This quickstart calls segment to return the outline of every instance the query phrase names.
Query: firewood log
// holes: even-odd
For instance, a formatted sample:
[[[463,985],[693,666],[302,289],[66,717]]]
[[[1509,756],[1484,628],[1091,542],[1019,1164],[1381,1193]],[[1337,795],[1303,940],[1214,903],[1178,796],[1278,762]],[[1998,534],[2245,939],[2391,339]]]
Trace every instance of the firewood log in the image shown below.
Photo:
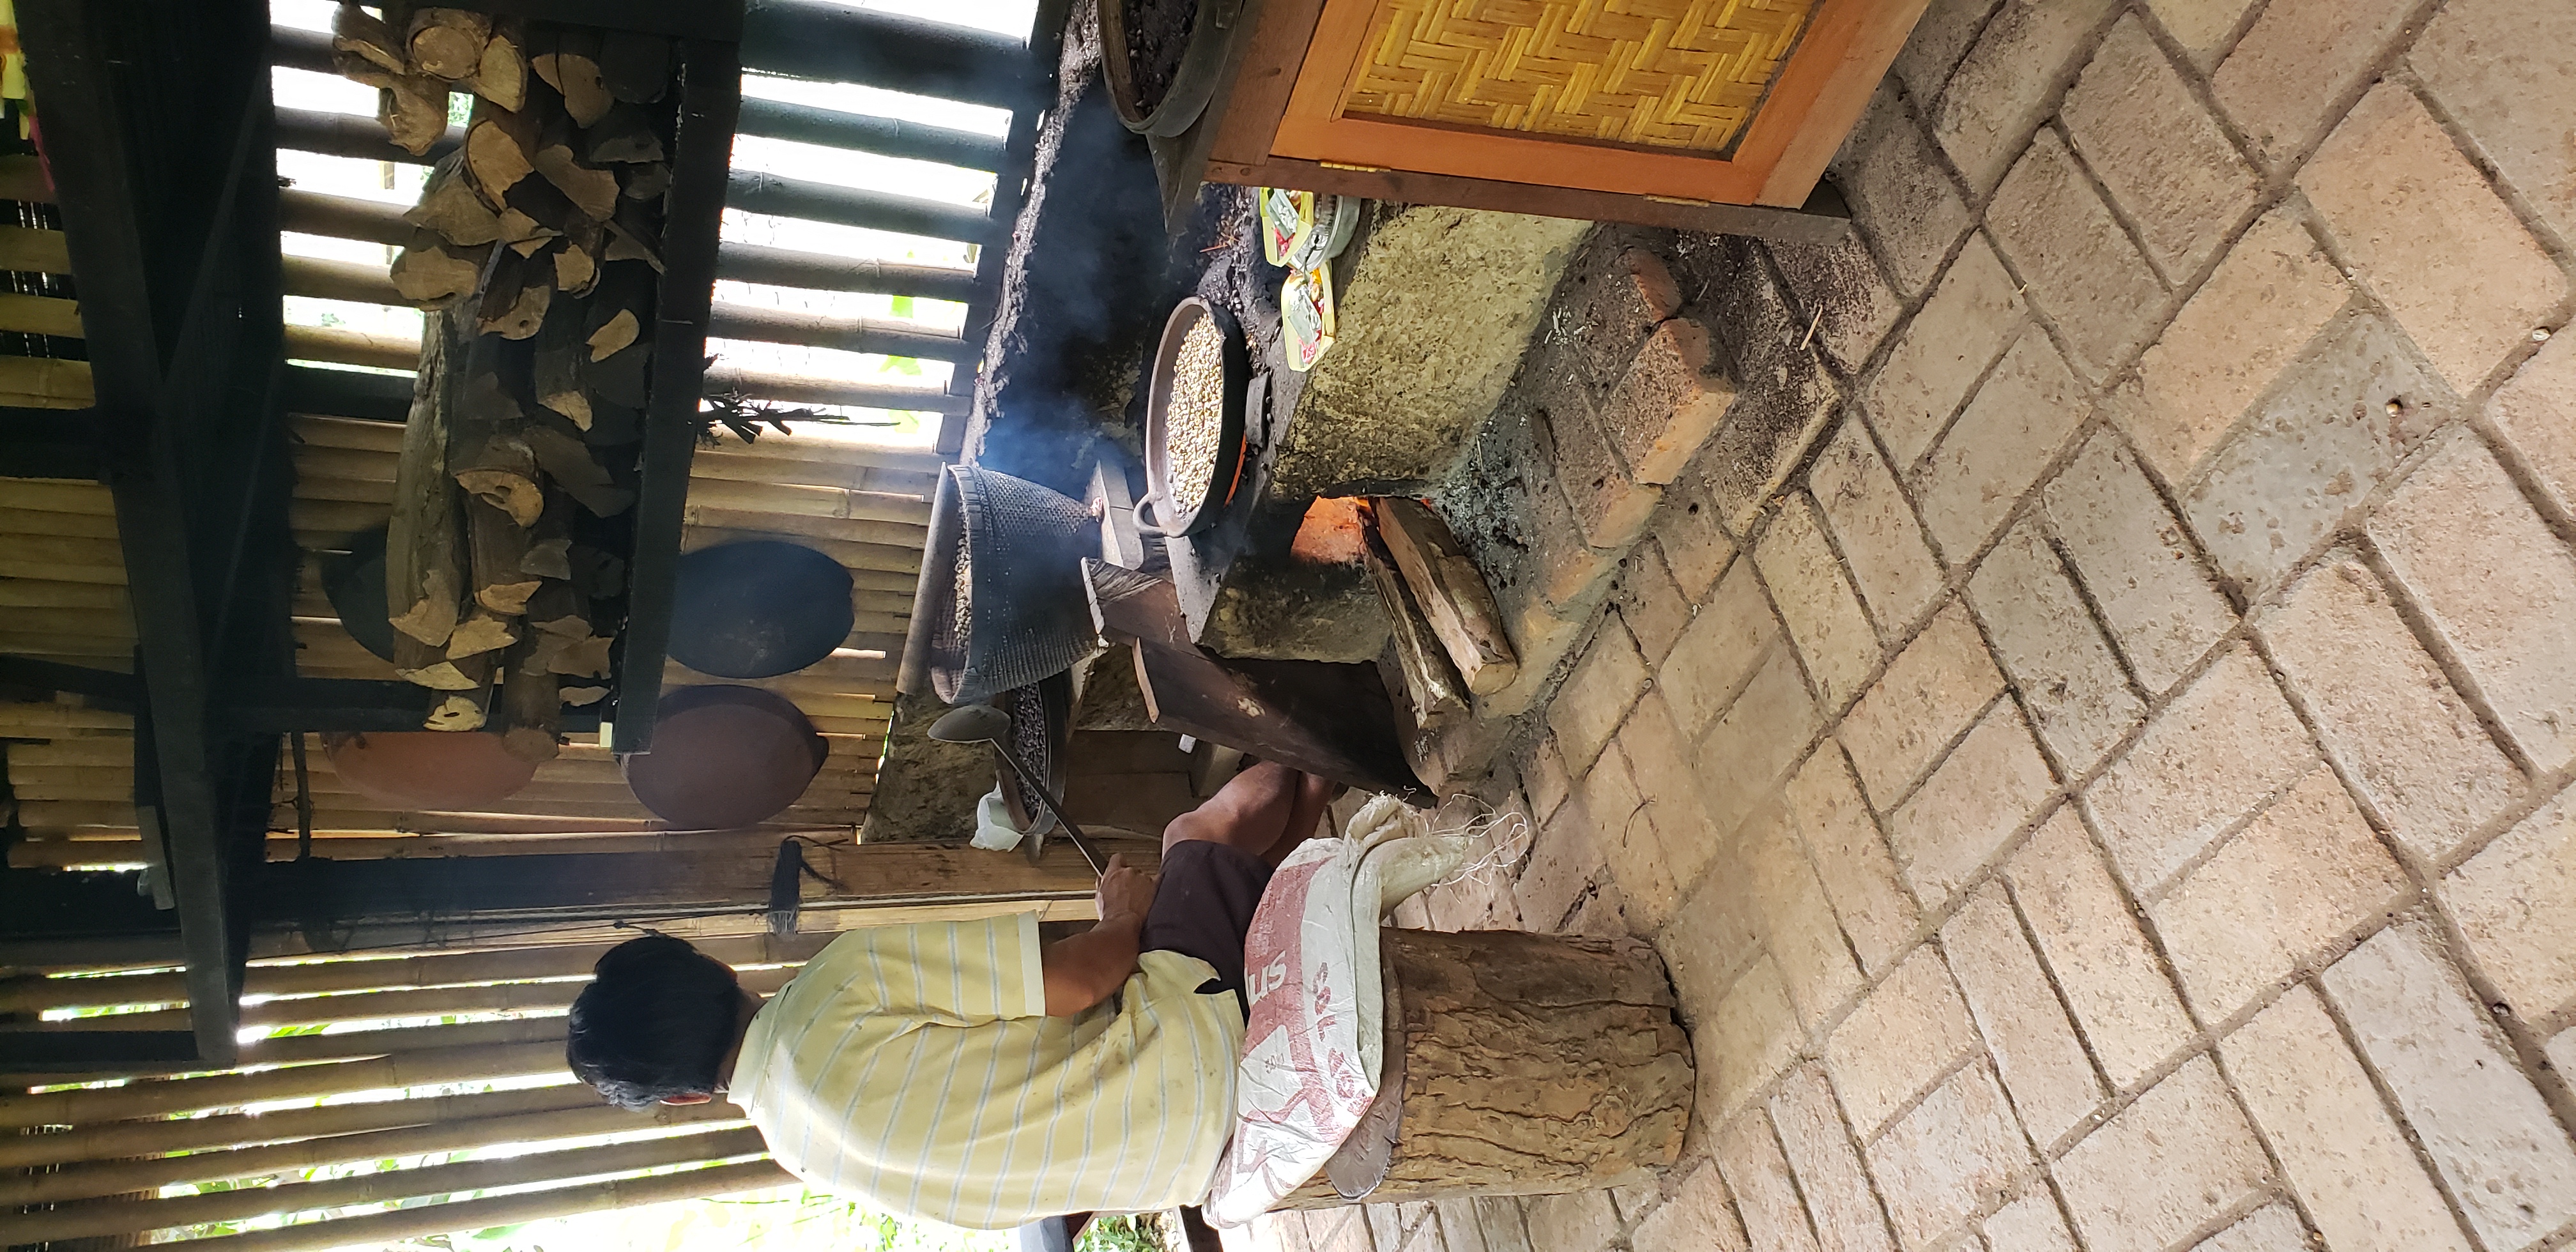
[[[460,661],[502,651],[517,641],[522,633],[516,621],[478,605],[453,632],[444,654],[449,661]]]
[[[533,237],[552,239],[584,228],[595,220],[587,216],[547,177],[524,178],[511,188],[506,197],[505,217],[514,213],[534,223]]]
[[[582,137],[582,154],[586,160],[597,164],[658,162],[664,159],[665,150],[642,110],[634,105],[620,103],[594,126],[587,128]]]
[[[582,340],[583,311],[578,301],[558,300],[551,309],[536,339],[533,366],[534,395],[539,405],[564,417],[583,432],[593,424],[587,388],[583,379],[589,350]],[[558,252],[558,275],[562,266]]]
[[[657,274],[663,272],[664,265],[658,254],[660,233],[647,219],[639,201],[621,200],[616,215],[607,225],[610,240],[603,256],[610,261],[634,259],[645,261]]]
[[[614,555],[577,542],[569,549],[568,558],[573,570],[572,585],[575,591],[594,601],[616,599],[624,594],[625,563]]]
[[[395,287],[405,299],[424,304],[436,303],[472,292],[477,287],[494,247],[488,243],[469,248],[451,245],[429,230],[416,231],[413,243],[397,255],[388,272]]]
[[[586,295],[595,287],[599,273],[600,253],[603,247],[603,228],[593,222],[564,235],[561,244],[549,254],[553,260],[555,285],[561,294],[578,297]]]
[[[531,530],[514,523],[507,514],[477,496],[465,502],[470,570],[474,599],[480,607],[508,617],[524,613],[528,600],[540,587],[540,578],[524,569],[532,541]]]
[[[500,235],[500,242],[519,251],[523,257],[529,254],[529,249],[524,246],[531,240],[537,241],[537,246],[542,248],[543,242],[559,236],[559,232],[538,222],[527,214],[514,207],[503,207],[496,216]]]
[[[393,143],[414,155],[425,154],[446,132],[448,112],[448,85],[441,79],[424,75],[400,75],[379,91],[379,118]]]
[[[617,485],[607,469],[594,459],[589,447],[578,437],[540,423],[528,425],[523,435],[538,464],[559,488],[597,516],[608,517],[622,512],[634,502],[634,492]]]
[[[495,370],[465,379],[453,414],[449,417],[450,465],[455,481],[468,492],[501,510],[518,526],[533,525],[545,505],[535,458],[523,437],[525,423],[517,401],[503,391]]]
[[[517,758],[537,763],[555,759],[560,753],[559,731],[562,703],[559,678],[534,657],[542,643],[532,638],[513,647],[505,658],[499,694],[505,724],[502,734],[504,749]]]
[[[603,81],[616,100],[637,105],[657,101],[667,91],[670,80],[671,47],[668,38],[625,30],[608,30],[601,33],[598,65]]]
[[[537,149],[534,159],[537,172],[562,193],[589,222],[603,223],[615,216],[619,206],[620,188],[614,171],[584,164],[573,150],[574,133],[567,122],[560,138],[552,136]]]
[[[428,647],[444,646],[460,618],[464,587],[461,523],[456,490],[449,472],[449,429],[456,370],[465,367],[469,355],[458,341],[452,314],[435,312],[426,317],[410,412],[403,430],[387,544],[387,611],[398,636]]]
[[[521,570],[534,578],[570,578],[568,555],[570,540],[568,536],[558,536],[533,541],[521,562]]]
[[[398,76],[354,52],[335,51],[332,56],[333,71],[339,76],[369,87],[383,89],[391,87]]]
[[[335,54],[346,54],[386,75],[401,75],[411,72],[406,54],[384,22],[355,4],[344,0],[334,12],[331,45]]]
[[[481,730],[487,723],[493,689],[488,681],[469,691],[456,693],[441,700],[424,720],[424,729],[446,732],[464,732]]]
[[[393,665],[397,676],[416,685],[439,691],[471,691],[487,682],[490,668],[488,657],[449,658],[445,645],[429,645],[398,634]]]
[[[551,45],[531,57],[531,67],[540,79],[557,90],[563,97],[567,110],[579,126],[588,127],[604,116],[616,101],[601,76],[599,64],[600,33],[592,27],[560,27],[553,33]]]
[[[570,582],[547,578],[529,603],[523,618],[535,634],[577,638],[587,638],[595,632],[586,599]]]
[[[412,11],[406,43],[413,63],[421,73],[449,80],[471,79],[478,73],[491,31],[491,17],[471,10],[430,7]]]
[[[569,561],[571,500],[564,493],[552,493],[536,525],[530,528],[528,547],[519,564],[519,570],[533,580],[531,605],[523,607],[523,612],[533,612],[533,593],[541,590],[550,581],[559,586],[571,577]]]
[[[659,200],[669,191],[670,173],[666,162],[657,161],[631,167],[624,176],[622,193],[626,198],[642,201]]]
[[[595,448],[608,448],[635,443],[642,438],[641,412],[638,407],[619,404],[593,394],[589,399],[592,423],[584,435],[585,441]]]
[[[545,319],[553,295],[552,262],[542,261],[508,250],[496,256],[485,284],[477,312],[477,328],[481,333],[496,334],[508,340],[524,340],[536,334]]]
[[[507,192],[534,170],[533,155],[538,143],[541,120],[533,109],[511,110],[487,99],[477,103],[469,120],[463,154],[466,169],[488,204],[505,204]]]
[[[537,636],[533,656],[550,673],[573,677],[608,677],[611,672],[610,656],[615,640],[610,636],[591,635],[577,638],[548,633]]]
[[[489,38],[483,48],[473,85],[475,93],[505,109],[517,111],[523,108],[526,100],[529,71],[525,49],[526,34],[524,21],[505,15],[494,20]]]
[[[502,238],[500,222],[492,204],[483,200],[463,168],[462,156],[452,155],[436,164],[418,202],[404,214],[406,220],[435,232],[450,243],[465,246],[490,244]]]
[[[635,342],[640,332],[640,320],[633,308],[617,308],[595,327],[586,338],[590,359],[594,361],[604,360],[622,351]]]
[[[603,360],[591,362],[584,371],[584,379],[590,390],[595,412],[601,401],[639,410],[647,404],[650,366],[650,344],[637,343]]]

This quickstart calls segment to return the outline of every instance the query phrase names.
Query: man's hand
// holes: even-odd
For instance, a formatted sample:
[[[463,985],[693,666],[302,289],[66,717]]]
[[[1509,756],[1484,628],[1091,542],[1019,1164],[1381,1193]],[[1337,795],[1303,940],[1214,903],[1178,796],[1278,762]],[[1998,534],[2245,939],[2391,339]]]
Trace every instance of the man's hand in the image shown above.
[[[1111,856],[1097,889],[1096,898],[1102,923],[1132,924],[1141,929],[1156,892],[1159,881],[1155,875],[1129,865],[1123,853]]]
[[[1111,857],[1095,893],[1101,921],[1091,931],[1050,944],[1041,954],[1046,1011],[1049,1016],[1070,1016],[1084,1012],[1110,998],[1137,969],[1142,930],[1157,888],[1157,876],[1129,865],[1123,854]]]

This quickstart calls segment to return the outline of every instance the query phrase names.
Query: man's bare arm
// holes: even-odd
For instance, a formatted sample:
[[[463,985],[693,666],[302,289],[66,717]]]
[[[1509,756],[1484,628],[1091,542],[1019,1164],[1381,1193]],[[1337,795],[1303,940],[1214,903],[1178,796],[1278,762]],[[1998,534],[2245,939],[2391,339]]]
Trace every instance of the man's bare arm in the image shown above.
[[[1141,931],[1156,888],[1155,877],[1128,865],[1123,855],[1112,856],[1098,891],[1101,920],[1092,930],[1049,944],[1041,954],[1046,1015],[1075,1016],[1110,998],[1137,969],[1141,946]]]

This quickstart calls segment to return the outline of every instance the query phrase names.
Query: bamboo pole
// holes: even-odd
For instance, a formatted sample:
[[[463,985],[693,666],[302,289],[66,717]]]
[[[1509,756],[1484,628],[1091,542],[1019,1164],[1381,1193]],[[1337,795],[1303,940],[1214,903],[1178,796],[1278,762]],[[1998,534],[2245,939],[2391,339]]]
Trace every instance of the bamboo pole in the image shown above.
[[[902,636],[909,626],[909,613],[859,611],[854,613],[851,637],[843,645],[852,648],[873,647],[882,638]]]
[[[390,517],[390,505],[357,502],[294,499],[289,504],[290,525],[299,532],[324,532],[334,547],[349,533],[384,524]]]
[[[952,395],[938,388],[888,386],[817,377],[773,374],[718,365],[707,370],[702,388],[711,396],[734,391],[759,400],[798,405],[864,408],[962,415],[972,410],[972,396]]]
[[[562,1084],[458,1095],[385,1099],[258,1113],[233,1113],[191,1118],[100,1123],[41,1134],[0,1137],[0,1170],[94,1161],[118,1165],[126,1158],[173,1152],[203,1152],[254,1145],[448,1123],[596,1108],[601,1100],[593,1089],[568,1081]]]
[[[64,512],[113,518],[115,513],[114,499],[106,487],[98,483],[60,480],[0,478],[0,507],[55,512]]]
[[[785,540],[815,549],[858,576],[861,572],[879,573],[917,581],[922,545],[853,542],[799,533],[812,527],[795,525],[810,520],[761,515],[745,528],[721,528],[692,523],[682,533],[683,552],[726,543],[748,540]]]
[[[0,702],[0,731],[25,730],[71,731],[80,730],[111,730],[131,733],[134,725],[132,714],[62,703]]]
[[[698,525],[743,526],[745,521],[732,515],[783,515],[876,524],[878,529],[830,534],[829,538],[920,546],[929,520],[929,502],[906,496],[885,496],[841,488],[797,483],[791,480],[759,481],[693,475],[688,499]],[[725,466],[729,472],[742,469],[737,466]]]
[[[22,559],[12,549],[13,545],[0,545],[0,577],[25,578],[121,587],[127,585],[126,572],[122,566],[77,565]],[[5,398],[0,398],[0,404],[6,404]]]
[[[772,437],[748,446],[729,445],[699,451],[698,457],[717,462],[762,459],[783,459],[856,468],[877,468],[932,475],[943,471],[947,461],[934,452],[851,441]]]
[[[11,536],[6,554],[11,561],[122,569],[122,550],[114,539],[49,535]]]
[[[129,595],[123,588],[90,583],[66,583],[14,578],[0,580],[0,609],[86,609],[130,613],[131,603]],[[5,528],[0,528],[0,534],[7,534]]]
[[[87,667],[120,671],[130,670],[134,638],[129,627],[120,637],[79,630],[43,632],[0,629],[0,652],[70,660]]]
[[[389,515],[394,492],[391,480],[375,479],[334,479],[299,474],[295,487],[295,498],[301,500],[324,501],[386,508]]]
[[[355,482],[381,481],[390,486],[399,464],[399,454],[378,451],[336,448],[325,445],[307,444],[294,449],[293,460],[299,477],[332,478]]]
[[[453,1164],[392,1169],[323,1181],[234,1189],[173,1198],[73,1203],[34,1213],[0,1216],[0,1242],[16,1245],[157,1230],[299,1212],[462,1193],[537,1182],[554,1182],[764,1153],[760,1132],[747,1127]]]
[[[24,357],[0,357],[0,402],[24,407],[45,408],[84,408],[90,406],[94,398],[90,362],[50,358]]]
[[[0,505],[0,534],[17,535],[48,535],[115,540],[118,536],[114,515],[49,511]],[[0,502],[8,498],[6,491],[0,491]]]
[[[564,1060],[560,1041],[434,1050],[362,1060],[300,1066],[254,1073],[140,1081],[121,1087],[29,1094],[0,1094],[0,1126],[78,1125],[91,1122],[162,1116],[272,1101],[332,1096],[364,1091],[562,1072]]]
[[[395,423],[322,416],[298,415],[290,418],[290,429],[305,445],[380,452],[389,455],[398,455],[401,447],[401,426]],[[417,361],[417,343],[411,343],[411,360]]]
[[[386,267],[326,260],[289,254],[280,257],[284,293],[288,295],[397,307],[419,307],[419,303],[405,299],[394,285]]]
[[[371,991],[286,998],[243,1005],[242,1028],[269,1030],[313,1024],[394,1020],[428,1016],[461,1016],[502,1013],[557,1014],[567,1011],[575,997],[589,984],[585,976],[556,981],[504,983],[420,989]],[[176,1009],[77,1020],[83,1029],[185,1029],[188,1010]],[[793,977],[797,966],[746,971],[738,976],[744,989],[758,995],[771,994]],[[384,1031],[386,1035],[433,1030],[427,1026]],[[268,1043],[300,1042],[304,1037],[264,1041]]]
[[[19,606],[11,609],[3,620],[12,632],[35,634],[109,634],[121,640],[132,640],[135,630],[131,612],[121,607],[33,607]],[[73,584],[93,587],[102,592],[113,592],[117,589],[94,584]]]
[[[384,957],[330,957],[254,963],[245,970],[245,997],[318,995],[586,976],[614,942],[556,946],[516,945],[504,948]],[[0,982],[0,1013],[37,1013],[70,1008],[183,1003],[187,1000],[185,977],[177,972],[32,978]],[[809,958],[823,942],[802,936],[761,937],[703,947],[711,957],[738,966],[793,964]]]
[[[0,1177],[0,1208],[151,1191],[176,1183],[224,1180],[359,1162],[645,1130],[739,1122],[742,1110],[724,1102],[682,1106],[659,1105],[642,1113],[604,1104],[586,1088],[572,1088],[589,1097],[588,1105],[466,1120],[434,1119],[412,1126],[319,1136],[226,1151],[198,1152],[139,1161],[105,1161],[73,1165],[50,1172]]]
[[[60,800],[22,800],[17,803],[20,823],[30,828],[60,828],[86,826],[110,826],[133,828],[136,824],[134,805],[129,801]]]
[[[0,270],[57,274],[70,274],[71,269],[66,236],[58,230],[13,226],[0,226]]]
[[[666,1202],[770,1189],[795,1184],[794,1176],[770,1160],[544,1190],[520,1195],[410,1207],[373,1215],[299,1224],[271,1231],[187,1241],[174,1245],[195,1252],[318,1252],[355,1245],[367,1245],[457,1230],[473,1230],[612,1209],[626,1209]]]
[[[8,758],[13,771],[19,766],[50,767],[124,765],[130,769],[135,748],[129,735],[95,735],[53,739],[42,742],[15,742],[8,746]]]
[[[0,293],[0,330],[80,339],[84,334],[77,300],[16,293]]]
[[[708,395],[739,393],[757,400],[788,404],[964,414],[971,408],[972,397],[953,395],[940,388],[905,387],[720,367],[708,370],[702,386]],[[388,336],[290,324],[286,328],[287,359],[408,370],[417,368],[417,346]]]

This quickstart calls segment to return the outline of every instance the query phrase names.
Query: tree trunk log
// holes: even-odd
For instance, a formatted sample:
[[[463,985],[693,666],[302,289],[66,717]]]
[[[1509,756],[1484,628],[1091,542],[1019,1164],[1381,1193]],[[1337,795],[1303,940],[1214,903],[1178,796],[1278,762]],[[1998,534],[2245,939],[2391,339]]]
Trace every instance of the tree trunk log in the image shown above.
[[[1400,1119],[1383,1178],[1364,1198],[1370,1203],[1571,1192],[1628,1184],[1670,1166],[1680,1154],[1694,1094],[1694,1063],[1662,962],[1649,945],[1632,939],[1591,939],[1493,931],[1450,933],[1389,929],[1381,931],[1389,1041],[1379,1103],[1400,1099]],[[1365,1146],[1366,1122],[1328,1169],[1287,1197],[1278,1208],[1325,1208],[1354,1202],[1336,1191],[1330,1176]]]

